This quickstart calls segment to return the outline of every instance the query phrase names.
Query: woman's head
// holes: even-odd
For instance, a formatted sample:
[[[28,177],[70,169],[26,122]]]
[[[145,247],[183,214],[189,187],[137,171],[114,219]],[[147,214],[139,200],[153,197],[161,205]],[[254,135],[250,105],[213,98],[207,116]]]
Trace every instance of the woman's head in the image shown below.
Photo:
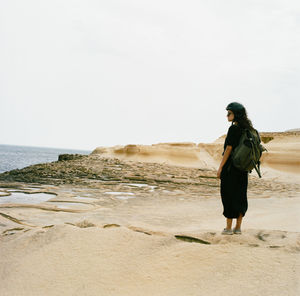
[[[237,102],[231,102],[226,108],[227,112],[228,111],[227,115],[228,121],[236,122],[237,124],[243,128],[253,129],[253,126],[250,120],[248,119],[247,114],[245,107],[241,104]]]
[[[233,112],[234,116],[234,119],[237,120],[239,118],[241,118],[246,115],[246,111],[245,107],[241,104],[236,102],[233,102],[229,104],[226,108],[226,110]]]

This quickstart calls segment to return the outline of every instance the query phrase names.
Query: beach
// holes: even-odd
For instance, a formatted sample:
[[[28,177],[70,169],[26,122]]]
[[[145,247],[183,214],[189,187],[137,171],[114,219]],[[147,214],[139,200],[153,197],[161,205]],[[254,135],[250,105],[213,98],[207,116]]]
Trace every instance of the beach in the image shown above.
[[[36,165],[0,174],[0,196],[5,202],[0,202],[0,295],[196,295],[300,295],[300,182],[300,132],[282,133],[261,133],[262,141],[268,152],[263,155],[261,180],[253,171],[249,176],[248,200],[249,206],[242,225],[242,235],[225,236],[220,233],[226,225],[220,195],[220,182],[216,177],[216,171],[221,158],[224,136],[211,143],[165,143],[150,145],[132,145],[96,148],[90,155],[70,157],[60,161]],[[27,202],[22,202],[22,194],[27,198]]]

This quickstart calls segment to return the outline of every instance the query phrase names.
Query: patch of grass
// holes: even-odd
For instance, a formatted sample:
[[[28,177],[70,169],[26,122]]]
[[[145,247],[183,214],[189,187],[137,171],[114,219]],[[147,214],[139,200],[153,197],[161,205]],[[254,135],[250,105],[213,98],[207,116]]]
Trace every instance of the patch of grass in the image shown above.
[[[175,235],[175,238],[181,240],[188,242],[192,242],[204,244],[211,244],[210,242],[206,241],[203,240],[198,238],[187,236],[179,235]]]
[[[25,229],[23,228],[11,228],[13,229],[8,229],[4,231],[3,230],[3,234],[4,234],[11,231],[19,231]]]
[[[103,228],[116,227],[120,227],[120,225],[118,224],[107,224],[103,226]]]
[[[84,220],[75,224],[76,226],[82,228],[95,227],[96,225],[86,220]]]

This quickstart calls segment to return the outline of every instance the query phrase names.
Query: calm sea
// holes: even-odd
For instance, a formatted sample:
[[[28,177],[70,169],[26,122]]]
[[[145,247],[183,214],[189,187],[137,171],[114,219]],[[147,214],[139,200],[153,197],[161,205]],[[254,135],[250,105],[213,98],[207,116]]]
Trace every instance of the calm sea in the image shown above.
[[[20,169],[27,166],[35,164],[48,162],[57,161],[59,154],[64,154],[66,153],[73,154],[77,153],[82,154],[88,154],[92,151],[76,150],[66,149],[46,148],[36,147],[20,146],[4,145],[0,145],[0,173],[11,170],[16,169]]]

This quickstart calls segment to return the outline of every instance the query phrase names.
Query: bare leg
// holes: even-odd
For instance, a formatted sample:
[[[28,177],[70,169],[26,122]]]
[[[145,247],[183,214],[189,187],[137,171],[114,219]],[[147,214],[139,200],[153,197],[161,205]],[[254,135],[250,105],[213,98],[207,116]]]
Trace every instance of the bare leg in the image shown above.
[[[232,225],[232,220],[234,219],[231,219],[227,218],[227,225],[226,229],[229,229],[227,230],[231,229]]]
[[[235,229],[241,229],[241,227],[243,217],[241,213],[240,216],[237,218],[236,225]]]

